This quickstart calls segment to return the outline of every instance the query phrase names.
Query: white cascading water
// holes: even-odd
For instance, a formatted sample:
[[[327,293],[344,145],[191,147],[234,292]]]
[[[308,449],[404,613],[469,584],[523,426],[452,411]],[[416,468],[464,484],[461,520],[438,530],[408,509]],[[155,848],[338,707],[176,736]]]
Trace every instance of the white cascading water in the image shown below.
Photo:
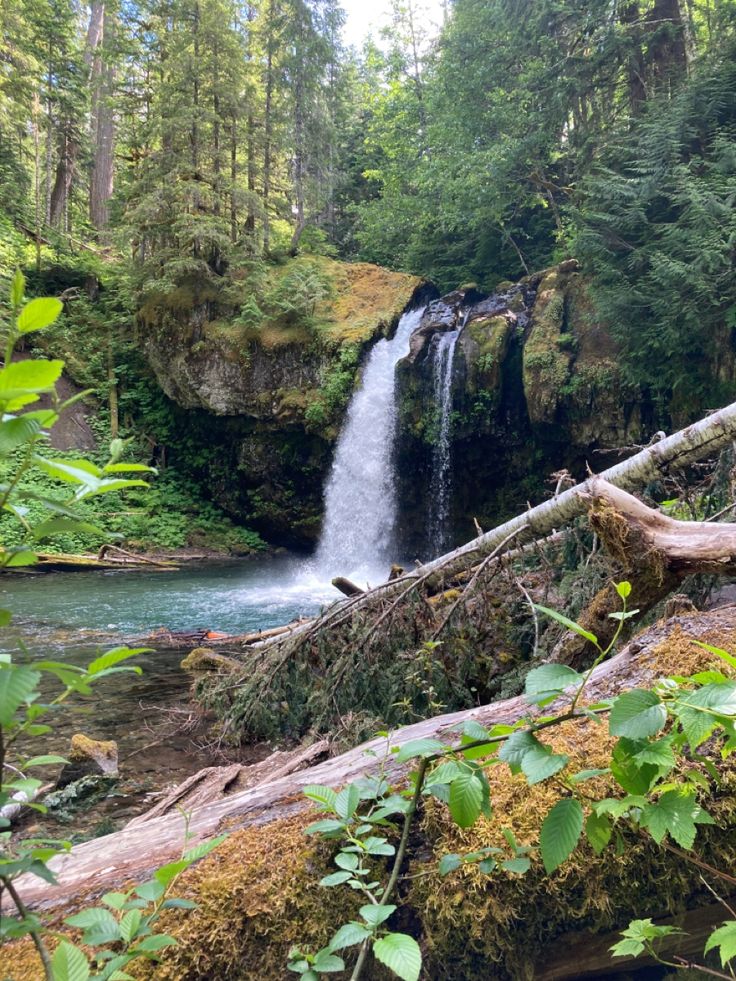
[[[366,363],[360,387],[351,400],[337,445],[333,465],[325,490],[325,513],[322,534],[315,558],[316,572],[327,577],[342,575],[361,582],[377,583],[385,580],[391,563],[397,560],[395,535],[397,514],[396,486],[393,451],[397,417],[395,370],[397,363],[408,354],[411,334],[419,326],[424,310],[419,307],[404,314],[392,339],[384,339],[375,344]]]
[[[439,421],[437,437],[433,450],[428,523],[428,542],[431,558],[443,554],[449,549],[449,523],[451,496],[451,439],[453,363],[456,343],[462,328],[435,335],[433,346],[433,387],[434,401],[439,413]]]

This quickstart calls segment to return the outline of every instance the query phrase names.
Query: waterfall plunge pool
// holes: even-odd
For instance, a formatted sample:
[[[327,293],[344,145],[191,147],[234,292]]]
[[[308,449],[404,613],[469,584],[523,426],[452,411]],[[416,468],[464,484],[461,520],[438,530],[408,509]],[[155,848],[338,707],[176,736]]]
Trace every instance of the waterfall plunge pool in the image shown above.
[[[13,611],[13,622],[3,630],[0,648],[22,661],[55,660],[84,665],[104,650],[125,643],[138,645],[134,639],[161,628],[176,631],[209,630],[240,634],[276,626],[302,616],[309,616],[341,596],[308,560],[290,555],[267,555],[235,561],[198,563],[175,571],[83,571],[36,574],[4,574],[0,580],[0,607]],[[174,786],[201,768],[218,763],[209,749],[199,747],[202,729],[190,708],[188,694],[191,678],[179,666],[191,646],[174,650],[168,645],[157,649],[132,661],[143,669],[142,674],[124,673],[101,680],[92,697],[73,696],[52,719],[53,732],[28,744],[31,753],[64,753],[73,732],[82,732],[96,739],[114,739],[119,747],[121,780],[114,794],[74,824],[90,833],[117,825],[146,809],[163,788]],[[236,755],[245,762],[261,759],[269,750],[268,746]],[[49,696],[59,691],[53,681],[43,681],[42,695]]]

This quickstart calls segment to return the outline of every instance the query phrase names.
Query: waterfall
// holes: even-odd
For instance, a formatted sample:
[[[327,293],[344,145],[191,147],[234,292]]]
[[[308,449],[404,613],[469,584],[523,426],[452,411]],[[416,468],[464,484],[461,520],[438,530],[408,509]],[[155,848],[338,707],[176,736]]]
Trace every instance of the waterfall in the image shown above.
[[[427,533],[430,558],[443,554],[450,548],[449,524],[452,480],[451,459],[452,385],[455,346],[461,331],[462,327],[454,330],[436,334],[432,345],[432,367],[434,403],[439,414],[438,429],[432,455],[432,475],[427,526]]]
[[[423,307],[404,313],[392,340],[382,339],[372,348],[364,370],[361,385],[352,397],[336,448],[334,460],[325,491],[325,517],[315,563],[318,571],[328,576],[343,575],[362,581],[379,582],[385,580],[391,562],[397,560],[395,534],[397,507],[393,451],[397,416],[395,370],[397,363],[408,354],[410,337],[422,319]]]

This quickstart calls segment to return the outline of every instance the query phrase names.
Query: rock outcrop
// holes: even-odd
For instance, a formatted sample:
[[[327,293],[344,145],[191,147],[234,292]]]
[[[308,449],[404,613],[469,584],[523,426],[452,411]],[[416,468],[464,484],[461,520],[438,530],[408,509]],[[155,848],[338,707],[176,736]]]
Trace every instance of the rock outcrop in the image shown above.
[[[283,290],[284,307],[288,306],[290,285],[296,273],[321,277],[325,294],[308,314],[299,317],[287,312],[255,322],[202,305],[182,309],[150,304],[140,312],[146,329],[141,332],[143,349],[163,391],[178,407],[177,429],[201,449],[201,463],[186,463],[195,478],[208,486],[215,500],[234,518],[244,518],[274,543],[291,545],[310,544],[318,536],[322,506],[322,492],[342,414],[358,377],[365,350],[372,340],[390,333],[422,284],[420,279],[365,263],[345,264],[321,257],[304,257],[272,270],[271,292]]]

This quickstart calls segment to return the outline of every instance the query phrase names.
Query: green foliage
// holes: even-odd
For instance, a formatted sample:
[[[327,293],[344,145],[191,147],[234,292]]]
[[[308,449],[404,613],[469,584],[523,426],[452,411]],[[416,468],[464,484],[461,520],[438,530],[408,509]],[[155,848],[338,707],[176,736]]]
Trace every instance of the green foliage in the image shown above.
[[[635,689],[591,706],[581,702],[591,671],[583,675],[564,665],[546,664],[528,673],[524,697],[533,705],[563,702],[558,714],[487,729],[475,722],[463,724],[460,741],[451,746],[430,737],[411,741],[392,749],[397,761],[421,760],[419,767],[409,775],[409,789],[392,791],[382,775],[347,785],[338,794],[330,787],[305,787],[306,796],[331,817],[312,823],[306,832],[342,842],[334,862],[340,871],[326,876],[320,884],[331,889],[347,886],[371,894],[374,905],[361,909],[364,922],[343,925],[333,937],[334,950],[361,943],[361,952],[351,978],[360,979],[368,950],[401,977],[417,978],[422,967],[419,947],[403,935],[366,936],[365,931],[389,918],[397,908],[388,902],[401,875],[405,847],[421,796],[429,795],[446,805],[453,822],[461,828],[471,828],[482,814],[489,819],[494,811],[485,769],[505,763],[514,774],[523,773],[529,785],[554,779],[563,791],[541,820],[538,853],[546,874],[552,874],[586,841],[598,855],[604,853],[614,838],[618,849],[626,846],[620,828],[647,833],[659,845],[669,838],[688,853],[694,846],[699,825],[714,823],[700,800],[708,784],[694,768],[681,768],[671,776],[679,758],[695,758],[699,740],[717,737],[723,757],[736,750],[736,683],[718,672],[660,681],[654,690]],[[608,715],[608,732],[617,738],[608,768],[569,772],[569,757],[556,753],[539,738],[542,731],[574,718],[600,721]],[[537,850],[519,846],[511,830],[503,829],[512,857],[504,858],[501,848],[488,847],[466,855],[448,854],[439,859],[438,875],[447,876],[472,863],[487,875],[500,871],[523,874],[531,868]],[[615,956],[636,956],[645,952],[657,958],[656,943],[677,929],[657,926],[647,919],[632,922],[612,951]],[[378,873],[363,863],[365,854],[394,856],[394,849],[386,837],[374,837],[376,826],[401,816],[403,829],[387,885],[380,890]],[[730,920],[711,935],[704,952],[719,947],[724,967],[736,954],[736,925]],[[621,796],[601,798],[585,789],[591,779],[604,774],[615,780]],[[555,611],[539,608],[598,647],[599,659],[611,653],[615,640],[603,651],[593,635]],[[615,586],[623,608],[610,614],[618,623],[617,634],[633,611],[626,608],[632,585],[622,581]],[[294,951],[291,969],[302,963],[318,977],[320,973],[301,951]],[[713,649],[730,666],[732,654]]]
[[[709,399],[726,400],[733,392],[715,390],[703,351],[728,345],[736,302],[732,243],[736,228],[732,204],[736,188],[736,95],[733,41],[729,41],[717,57],[703,60],[687,86],[673,99],[655,101],[632,130],[610,145],[599,168],[584,181],[575,216],[577,231],[575,249],[594,278],[594,297],[600,317],[609,324],[619,341],[628,378],[662,400],[675,391],[679,402],[691,416]]]

